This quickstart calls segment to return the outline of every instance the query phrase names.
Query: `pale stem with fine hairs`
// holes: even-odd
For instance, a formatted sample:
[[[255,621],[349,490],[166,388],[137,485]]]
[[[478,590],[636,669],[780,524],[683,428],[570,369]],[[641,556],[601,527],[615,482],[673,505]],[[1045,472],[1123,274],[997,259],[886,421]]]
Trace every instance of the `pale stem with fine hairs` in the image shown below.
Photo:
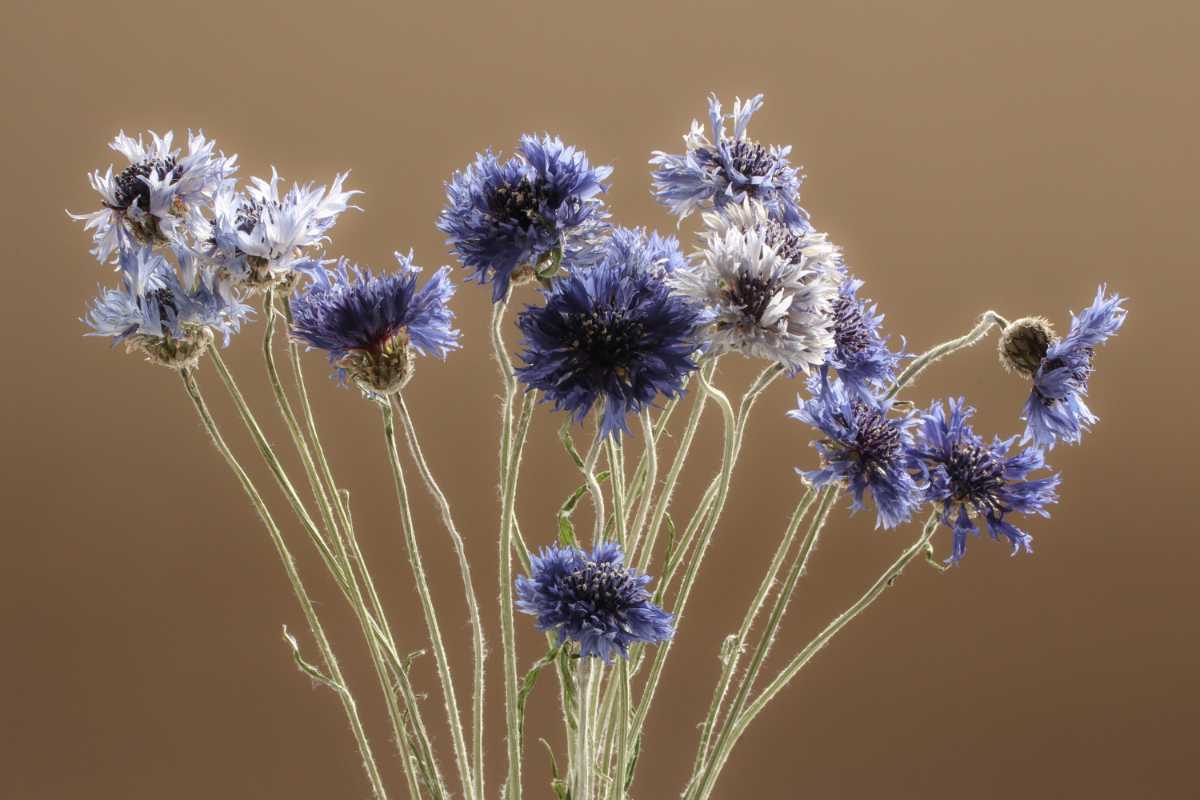
[[[267,530],[315,640],[328,673],[325,683],[335,690],[342,704],[358,746],[375,799],[384,800],[387,795],[353,697],[346,683],[331,646],[324,632],[312,601],[307,592],[286,542],[260,494],[224,440],[202,396],[192,371],[186,368],[179,371],[185,388],[212,442],[240,483]]]
[[[930,515],[919,537],[892,563],[857,601],[830,623],[794,657],[732,723],[731,734],[724,747],[715,752],[711,776],[700,798],[704,800],[710,797],[716,779],[727,760],[731,750],[750,723],[762,710],[829,641],[850,622],[869,607],[889,588],[893,585],[906,567],[913,559],[923,554],[939,523],[938,511]]]
[[[586,455],[581,469],[588,487],[589,494],[593,502],[594,514],[593,547],[603,542],[606,525],[606,513],[603,492],[598,479],[596,467],[603,447],[603,437],[600,431],[599,419],[604,407],[601,400],[596,410],[597,418],[597,432]],[[616,479],[610,475],[610,480]]]
[[[613,511],[617,540],[623,551],[627,545],[628,537],[627,520],[625,504],[625,481],[623,457],[623,447],[618,437],[608,436],[606,440],[610,470],[610,482],[612,491]]]
[[[728,638],[722,654],[722,671],[717,685],[714,690],[713,699],[704,723],[693,771],[694,775],[705,766],[709,743],[720,717],[722,705],[731,685],[754,623],[775,583],[784,561],[794,542],[801,524],[816,500],[817,491],[809,488],[796,507],[757,591],[748,608],[737,634]],[[803,547],[812,549],[807,539]]]
[[[332,543],[347,580],[347,599],[354,606],[370,651],[373,664],[382,688],[395,742],[406,768],[406,777],[413,782],[403,719],[388,677],[388,672],[375,629],[364,621],[365,616],[374,613],[381,629],[388,630],[381,606],[375,596],[372,610],[367,610],[366,601],[355,577],[354,565],[346,543],[352,534],[339,498],[336,501],[344,530],[340,531],[334,515],[334,499],[338,495],[330,474],[324,483],[280,379],[274,353],[274,336],[277,314],[275,290],[273,286],[265,292],[263,308],[266,319],[263,350],[268,379],[276,399],[277,406],[303,465],[313,496],[318,505],[328,538]],[[310,421],[309,432],[316,444],[315,427],[301,377],[297,381],[306,415]],[[359,567],[374,594],[365,564],[360,560]],[[297,376],[301,376],[298,363],[293,362]],[[327,461],[323,469],[328,473]]]
[[[443,523],[451,539],[456,554],[473,634],[473,669],[472,734],[474,778],[477,797],[484,798],[484,719],[486,643],[476,595],[462,537],[454,523],[448,499],[438,484],[426,460],[418,439],[416,429],[405,402],[400,394],[394,394],[391,401],[398,411],[410,453],[426,486],[438,506]]]
[[[469,758],[449,662],[428,581],[422,562],[394,429],[394,415],[390,403],[381,400],[378,404],[381,412],[388,458],[392,470],[406,543],[415,586],[424,616],[445,705],[460,779],[465,797],[475,798],[475,792]]]
[[[629,751],[630,716],[630,678],[628,660],[621,658],[617,666],[617,674],[615,678],[618,684],[617,739],[617,758],[611,785],[610,798],[614,800],[623,800],[626,796],[626,775],[630,756]]]
[[[515,638],[512,559],[516,482],[514,478],[512,408],[517,389],[516,377],[501,331],[511,290],[494,307],[491,331],[493,348],[501,375],[503,390],[501,413],[500,475],[501,509],[499,547],[499,600],[501,623],[501,653],[504,675],[506,734],[508,761],[506,800],[520,800],[522,791],[521,762],[518,703],[519,684]]]
[[[977,324],[965,335],[939,344],[914,359],[901,373],[885,396],[885,399],[891,399],[906,385],[910,383],[922,372],[930,366],[956,351],[974,346],[985,338],[992,326],[997,326],[1002,330],[1008,326],[1008,320],[994,311],[988,310],[982,314]]]
[[[688,569],[683,585],[672,609],[675,625],[679,624],[693,583],[713,534],[727,495],[736,455],[736,421],[733,408],[726,395],[711,384],[702,370],[699,375],[701,390],[715,401],[720,409],[725,423],[722,464],[718,477],[718,487],[713,509]],[[640,735],[673,641],[667,640],[659,645],[630,729],[634,738]],[[627,768],[626,764],[619,764],[618,773]]]
[[[644,484],[646,488],[633,521],[632,537],[627,546],[632,547],[641,536],[646,523],[657,478],[657,441],[654,423],[650,417],[649,409],[643,409],[639,417],[643,435],[643,453],[634,477],[634,484],[626,500],[631,506],[634,502],[636,493]],[[641,470],[644,463],[645,471]],[[627,559],[632,557],[627,554]]]
[[[800,578],[805,572],[809,558],[840,492],[839,487],[825,490],[819,506],[776,600],[758,644],[753,653],[741,683],[728,711],[726,723],[722,728],[713,748],[715,752],[720,752],[730,737],[733,724],[742,712],[763,664],[774,642],[790,599]],[[708,762],[706,752],[700,754],[703,770],[699,776],[693,776],[691,789],[684,797],[694,797],[698,793],[704,793],[713,777],[713,762]],[[708,748],[706,740],[701,746]]]

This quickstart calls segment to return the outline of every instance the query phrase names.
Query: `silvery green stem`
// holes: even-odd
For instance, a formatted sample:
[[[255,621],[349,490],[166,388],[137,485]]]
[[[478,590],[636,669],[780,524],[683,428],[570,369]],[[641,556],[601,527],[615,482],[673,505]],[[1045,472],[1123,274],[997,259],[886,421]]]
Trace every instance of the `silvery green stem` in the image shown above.
[[[707,393],[701,391],[693,403],[685,429],[671,466],[668,471],[661,489],[650,520],[645,546],[638,558],[637,564],[639,570],[645,572],[653,555],[653,551],[679,477],[696,434],[703,411],[708,399]],[[701,373],[710,380],[719,359],[715,358],[701,366]],[[640,543],[635,540],[634,547],[635,551],[639,547]]]
[[[725,394],[711,385],[705,373],[701,371],[699,378],[701,390],[716,402],[722,413],[725,422],[722,464],[718,477],[718,486],[713,511],[709,516],[695,553],[689,566],[672,612],[677,627],[680,621],[701,563],[710,543],[722,508],[726,499],[736,455],[736,421],[733,408]],[[672,648],[672,639],[658,645],[646,684],[631,727],[630,735],[636,738],[641,732],[668,656]],[[619,769],[624,769],[626,765],[619,765]]]
[[[628,542],[627,518],[625,504],[625,481],[623,457],[623,449],[619,440],[613,437],[606,437],[610,470],[610,481],[612,488],[613,512],[618,543],[623,551]]]
[[[386,447],[393,475],[410,564],[413,573],[414,583],[421,605],[441,687],[460,779],[465,797],[474,799],[475,793],[469,758],[448,658],[432,596],[422,562],[402,467],[395,437],[394,417],[391,405],[380,401]]]
[[[602,411],[602,407],[596,409],[597,419],[597,433],[584,459],[582,470],[593,503],[594,513],[594,527],[592,543],[594,547],[603,541],[606,524],[606,514],[603,493],[598,480],[596,467],[603,447],[603,437],[600,431],[599,417]]]
[[[647,408],[639,415],[644,439],[643,452],[635,477],[633,490],[629,494],[628,501],[631,505],[637,498],[637,494],[644,489],[632,527],[632,540],[628,543],[630,548],[635,548],[637,541],[641,538],[650,508],[657,479],[657,441],[655,428]],[[627,551],[627,559],[631,557]],[[644,471],[641,465],[645,465]]]
[[[501,623],[501,653],[504,671],[506,734],[508,765],[505,800],[520,800],[522,792],[521,753],[517,702],[519,693],[514,614],[512,561],[515,495],[516,490],[515,465],[512,450],[512,408],[517,388],[515,375],[502,335],[501,328],[509,298],[507,294],[504,299],[494,305],[492,328],[492,342],[503,385],[500,463],[501,514],[499,544],[499,599]]]
[[[317,502],[328,539],[336,544],[340,540],[330,499],[317,471],[313,457],[301,431],[300,426],[279,376],[274,350],[274,336],[276,325],[275,291],[273,287],[267,290],[264,296],[263,310],[265,318],[263,352],[269,383],[273,391],[279,411],[299,456],[314,498]],[[352,566],[343,558],[343,567],[350,576]]]
[[[614,800],[622,800],[626,797],[625,780],[629,762],[630,704],[630,678],[628,661],[623,658],[618,660],[616,681],[618,685],[618,707],[616,724],[617,728],[617,754],[616,765],[613,771],[610,796]]]
[[[224,440],[202,396],[191,370],[183,369],[180,374],[188,394],[214,445],[238,480],[266,528],[279,557],[317,645],[328,673],[327,684],[334,688],[341,701],[354,735],[375,797],[379,800],[386,798],[386,791],[352,695],[349,689],[288,547],[260,494]]]
[[[993,325],[1002,329],[1008,326],[1008,321],[996,312],[989,310],[982,314],[977,324],[965,335],[939,344],[914,359],[901,373],[884,398],[889,399],[893,397],[905,386],[910,383],[924,370],[941,359],[959,350],[971,347],[984,339]]]
[[[751,722],[762,710],[828,642],[850,622],[865,610],[893,585],[908,564],[924,552],[939,523],[938,515],[935,511],[928,519],[920,536],[880,576],[857,601],[830,623],[793,658],[731,724],[729,728],[730,734],[726,742],[716,751],[710,768],[711,775],[699,798],[705,800],[710,797],[717,777],[725,764],[733,747]]]
[[[705,766],[710,742],[721,714],[721,708],[731,685],[754,623],[776,581],[785,559],[793,544],[801,523],[811,508],[817,496],[816,491],[810,488],[798,504],[786,528],[782,538],[736,635],[728,638],[722,652],[722,671],[709,710],[702,727],[702,733],[693,771],[696,775]],[[807,539],[804,547],[812,549]]]
[[[438,484],[423,454],[412,418],[402,397],[398,394],[393,396],[393,402],[399,412],[409,449],[428,490],[438,505],[444,525],[451,539],[457,558],[473,634],[474,687],[472,705],[472,734],[474,777],[477,798],[485,797],[483,764],[484,758],[484,719],[486,643],[477,599],[463,540],[454,522],[448,500]]]
[[[788,604],[799,580],[806,570],[809,557],[818,540],[839,492],[838,488],[825,489],[821,501],[787,577],[778,595],[758,644],[753,653],[735,697],[728,710],[726,724],[722,727],[713,749],[715,753],[720,753],[731,737],[734,724],[743,710],[762,666],[774,642]],[[705,796],[715,778],[714,766],[718,759],[708,760],[706,751],[701,756],[701,767],[700,780],[694,782],[690,792],[685,797]],[[707,742],[702,742],[702,747],[707,748]]]

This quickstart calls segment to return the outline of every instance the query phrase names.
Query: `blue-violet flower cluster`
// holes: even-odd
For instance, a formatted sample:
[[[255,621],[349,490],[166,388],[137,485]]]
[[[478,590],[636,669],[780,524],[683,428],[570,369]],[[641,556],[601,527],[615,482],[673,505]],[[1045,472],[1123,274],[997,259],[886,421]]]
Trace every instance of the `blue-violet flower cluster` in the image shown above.
[[[519,153],[503,163],[490,150],[477,155],[474,163],[455,173],[446,185],[447,203],[436,224],[463,263],[480,283],[491,282],[494,302],[506,297],[512,281],[530,278],[539,272],[554,272],[559,265],[570,270],[595,264],[596,247],[606,230],[606,213],[600,197],[612,168],[591,165],[586,154],[554,137],[521,136]]]
[[[590,553],[575,547],[550,546],[531,557],[531,575],[519,577],[516,582],[518,610],[536,616],[539,630],[555,632],[560,643],[570,641],[578,644],[581,657],[598,657],[610,664],[616,654],[627,658],[629,646],[636,643],[657,643],[673,637],[672,616],[654,604],[646,587],[651,578],[625,565],[623,552],[618,544],[609,542],[598,545]]]
[[[456,289],[449,276],[449,267],[441,267],[421,288],[417,286],[420,269],[412,264],[412,255],[395,254],[400,266],[399,272],[377,275],[341,259],[335,270],[317,269],[312,281],[298,291],[292,305],[292,338],[327,352],[340,380],[349,377],[364,391],[386,395],[399,391],[413,374],[413,352],[444,357],[459,345],[459,332],[451,328],[453,313],[447,304]]]

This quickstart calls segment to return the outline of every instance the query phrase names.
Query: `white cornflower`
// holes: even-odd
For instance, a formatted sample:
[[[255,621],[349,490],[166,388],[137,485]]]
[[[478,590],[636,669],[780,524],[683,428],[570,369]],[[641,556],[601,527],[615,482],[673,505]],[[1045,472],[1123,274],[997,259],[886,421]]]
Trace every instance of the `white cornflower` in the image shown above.
[[[197,215],[200,207],[207,204],[217,190],[236,170],[236,155],[227,157],[222,153],[214,154],[215,142],[205,139],[203,132],[188,135],[188,153],[182,156],[179,148],[172,149],[173,132],[161,137],[151,131],[148,146],[140,133],[135,140],[121,131],[109,145],[127,158],[130,164],[114,176],[111,164],[103,174],[98,170],[89,175],[90,185],[100,194],[103,208],[96,212],[69,215],[86,222],[85,229],[94,230],[92,254],[101,262],[107,262],[114,252],[132,245],[125,237],[132,237],[137,244],[155,245],[178,242],[181,226]]]
[[[677,270],[669,277],[677,292],[707,307],[714,316],[708,337],[712,353],[736,351],[748,356],[778,362],[792,372],[807,372],[823,363],[834,342],[830,309],[838,291],[839,250],[820,233],[791,229],[771,220],[762,204],[747,200],[743,205],[726,207],[721,214],[704,214],[703,246],[690,267]]]

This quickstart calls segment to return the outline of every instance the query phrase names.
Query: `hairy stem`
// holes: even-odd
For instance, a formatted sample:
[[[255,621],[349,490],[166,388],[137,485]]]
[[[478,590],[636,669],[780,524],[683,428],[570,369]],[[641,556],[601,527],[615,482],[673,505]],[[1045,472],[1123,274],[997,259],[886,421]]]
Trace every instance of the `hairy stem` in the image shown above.
[[[993,325],[1003,330],[1009,324],[1006,319],[994,311],[988,310],[982,314],[977,324],[965,335],[939,344],[914,359],[901,373],[885,396],[885,400],[892,398],[905,386],[910,383],[926,369],[947,356],[957,351],[971,347],[983,340]]]

